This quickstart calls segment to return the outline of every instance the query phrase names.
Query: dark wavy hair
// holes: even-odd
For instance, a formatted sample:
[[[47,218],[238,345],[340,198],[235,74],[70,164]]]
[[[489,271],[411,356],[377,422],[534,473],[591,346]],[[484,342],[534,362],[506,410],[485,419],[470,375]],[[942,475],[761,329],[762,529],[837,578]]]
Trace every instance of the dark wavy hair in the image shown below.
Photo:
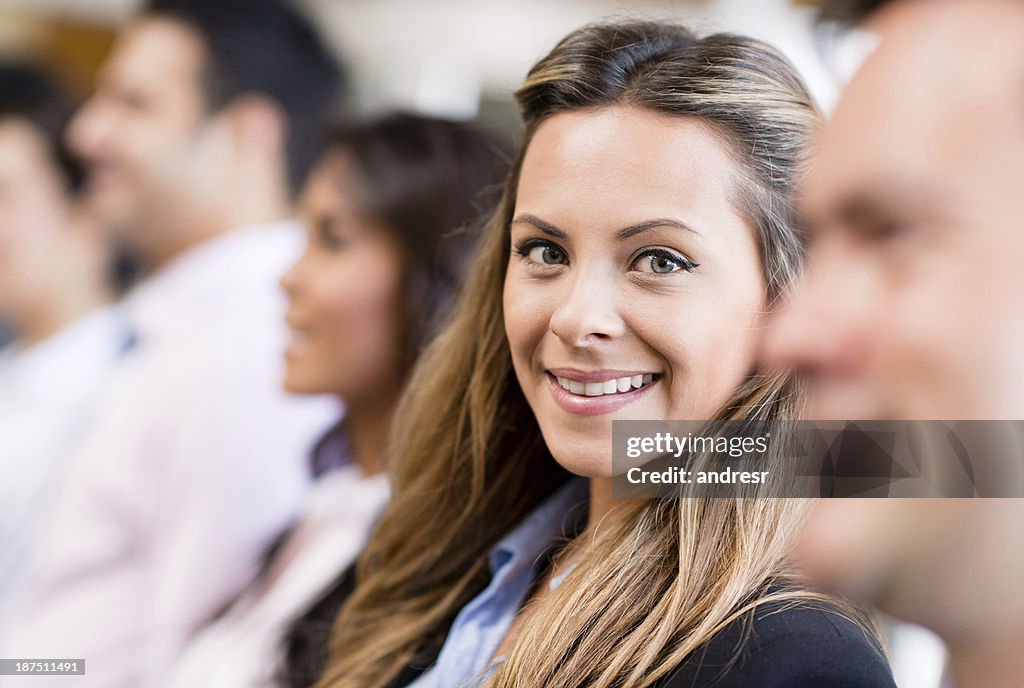
[[[479,126],[408,113],[392,113],[366,122],[339,124],[328,135],[324,159],[341,152],[354,164],[356,188],[350,190],[362,210],[393,233],[404,250],[402,297],[404,339],[402,348],[404,369],[408,371],[421,351],[434,336],[462,284],[482,224],[492,209],[509,163],[504,140]]]

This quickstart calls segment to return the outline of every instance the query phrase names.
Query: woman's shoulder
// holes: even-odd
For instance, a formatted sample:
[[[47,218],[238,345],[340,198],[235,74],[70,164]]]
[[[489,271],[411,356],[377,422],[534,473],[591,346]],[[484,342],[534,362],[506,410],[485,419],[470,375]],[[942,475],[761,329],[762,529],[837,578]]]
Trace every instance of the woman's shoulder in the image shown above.
[[[844,688],[896,688],[885,654],[875,640],[862,625],[845,614],[839,607],[820,602],[798,601],[765,602],[731,623],[686,659],[670,678],[660,684],[660,688],[727,688],[734,687],[778,688],[805,686]]]

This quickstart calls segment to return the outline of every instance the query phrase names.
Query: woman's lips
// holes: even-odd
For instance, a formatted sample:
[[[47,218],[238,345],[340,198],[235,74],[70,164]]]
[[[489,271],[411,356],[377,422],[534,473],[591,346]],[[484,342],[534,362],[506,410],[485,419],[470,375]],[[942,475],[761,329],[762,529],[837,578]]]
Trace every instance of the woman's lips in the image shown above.
[[[555,403],[565,411],[576,415],[593,416],[611,413],[639,399],[660,381],[662,375],[637,373],[644,378],[642,386],[627,391],[589,396],[585,393],[577,394],[563,388],[558,377],[568,378],[570,376],[556,375],[559,371],[546,371],[548,386]],[[573,375],[569,381],[585,384],[580,377],[592,379],[591,386],[599,383],[600,375]],[[606,375],[610,380],[616,378],[634,378],[634,375]]]

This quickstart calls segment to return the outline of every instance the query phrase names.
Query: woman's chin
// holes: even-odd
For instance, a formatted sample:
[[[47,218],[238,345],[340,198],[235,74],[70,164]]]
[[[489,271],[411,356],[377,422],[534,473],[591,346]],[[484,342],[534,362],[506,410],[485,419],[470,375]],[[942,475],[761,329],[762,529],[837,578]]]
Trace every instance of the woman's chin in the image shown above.
[[[613,474],[613,469],[610,458],[595,458],[595,454],[582,452],[576,447],[570,450],[554,452],[552,453],[557,463],[568,472],[578,476],[590,479],[595,478],[611,478]],[[605,456],[610,450],[610,442],[599,452],[599,456]]]

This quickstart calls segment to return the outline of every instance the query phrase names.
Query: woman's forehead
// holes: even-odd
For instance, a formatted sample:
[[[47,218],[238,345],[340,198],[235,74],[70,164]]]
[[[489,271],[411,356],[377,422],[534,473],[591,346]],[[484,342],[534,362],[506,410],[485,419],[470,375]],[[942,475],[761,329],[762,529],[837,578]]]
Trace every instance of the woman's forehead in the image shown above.
[[[717,135],[695,118],[667,116],[631,107],[616,107],[555,115],[541,125],[530,142],[525,155],[516,196],[515,215],[527,213],[568,230],[599,227],[606,227],[616,231],[659,218],[671,218],[700,232],[701,226],[715,226],[729,218],[742,222],[733,205],[735,182],[735,163]]]

